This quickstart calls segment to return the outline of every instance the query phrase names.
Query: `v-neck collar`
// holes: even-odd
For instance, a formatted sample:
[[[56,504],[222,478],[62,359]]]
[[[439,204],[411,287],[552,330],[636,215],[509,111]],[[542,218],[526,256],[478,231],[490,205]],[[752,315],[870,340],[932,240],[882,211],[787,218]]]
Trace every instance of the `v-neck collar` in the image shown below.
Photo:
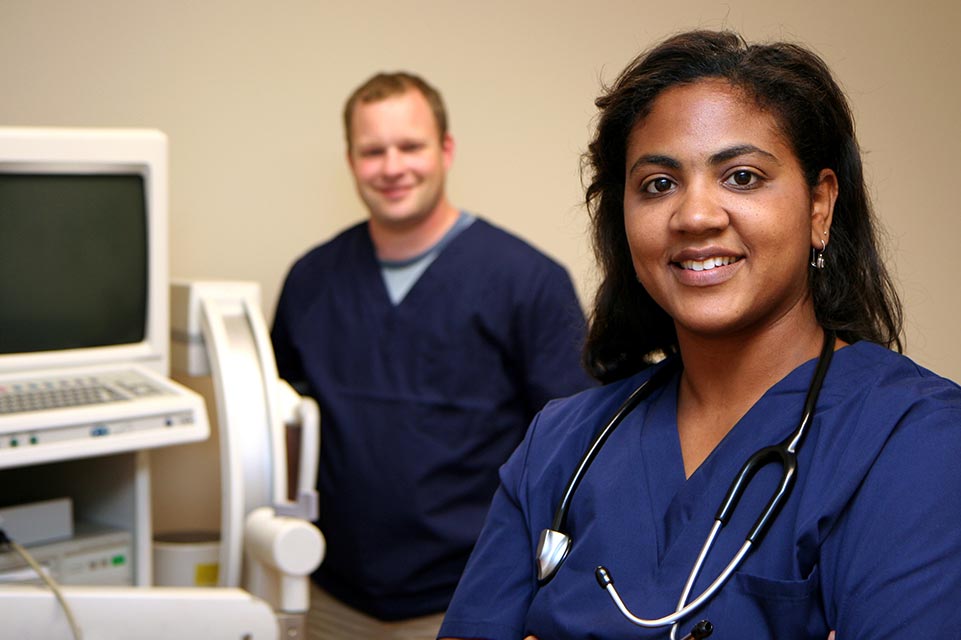
[[[674,546],[687,550],[688,545],[680,542],[690,536],[701,539],[707,535],[717,509],[731,482],[748,457],[761,447],[778,443],[796,428],[803,409],[803,403],[816,361],[812,359],[800,365],[766,391],[762,396],[731,429],[689,478],[685,476],[677,424],[677,403],[680,373],[676,374],[660,393],[653,397],[638,435],[640,454],[651,511],[650,522],[658,523],[656,534],[658,564],[668,559]],[[797,397],[786,412],[780,408],[779,396],[792,395]],[[690,563],[691,559],[685,555],[683,562]]]
[[[480,219],[463,211],[461,216],[468,215],[470,220],[465,224],[457,222],[433,248],[427,250],[425,254],[436,250],[437,254],[401,299],[395,304],[391,299],[381,269],[382,262],[378,258],[368,227],[364,225],[364,236],[366,241],[368,258],[365,262],[362,287],[370,293],[374,302],[388,313],[402,313],[409,307],[419,308],[421,304],[416,300],[423,296],[422,289],[432,290],[438,269],[446,270],[454,267],[447,264],[457,252],[452,250]],[[431,292],[432,297],[436,294]]]

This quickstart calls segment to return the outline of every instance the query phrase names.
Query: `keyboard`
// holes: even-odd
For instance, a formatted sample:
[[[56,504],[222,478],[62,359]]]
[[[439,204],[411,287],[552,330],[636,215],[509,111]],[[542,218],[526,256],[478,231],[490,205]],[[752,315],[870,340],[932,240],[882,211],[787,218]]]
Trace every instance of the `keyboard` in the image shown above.
[[[149,369],[134,365],[104,366],[0,374],[0,469],[87,456],[102,455],[196,441],[207,437],[209,430],[203,398],[194,392]]]
[[[62,376],[16,380],[12,382],[0,382],[0,415],[76,407],[116,402],[123,402],[142,397],[169,393],[148,378],[132,370],[125,370],[94,375],[72,376]]]

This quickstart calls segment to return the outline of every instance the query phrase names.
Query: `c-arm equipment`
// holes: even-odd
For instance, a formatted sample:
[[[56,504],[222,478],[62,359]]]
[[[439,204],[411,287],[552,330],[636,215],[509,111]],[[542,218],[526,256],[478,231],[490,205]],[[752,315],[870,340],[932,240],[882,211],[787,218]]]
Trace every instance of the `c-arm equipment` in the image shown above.
[[[304,638],[304,619],[309,603],[309,574],[320,564],[326,548],[322,533],[310,522],[317,518],[316,476],[320,441],[319,412],[313,399],[302,397],[278,377],[266,328],[259,306],[259,288],[252,282],[181,281],[171,285],[172,368],[192,376],[211,375],[215,390],[220,438],[221,486],[222,491],[219,576],[217,588],[61,586],[86,640],[133,638],[152,640],[201,638],[259,640]],[[0,595],[0,638],[71,640],[71,630],[51,591],[35,585],[1,586]],[[300,425],[300,455],[294,500],[288,497],[286,430],[291,425]]]

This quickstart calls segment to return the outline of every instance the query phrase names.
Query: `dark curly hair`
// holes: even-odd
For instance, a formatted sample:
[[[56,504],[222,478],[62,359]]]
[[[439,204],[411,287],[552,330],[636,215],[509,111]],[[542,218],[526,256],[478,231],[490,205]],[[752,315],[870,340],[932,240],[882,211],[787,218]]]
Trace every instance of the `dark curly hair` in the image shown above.
[[[585,198],[592,225],[592,241],[601,272],[601,282],[595,298],[582,362],[597,380],[606,382],[626,377],[650,365],[662,356],[679,351],[674,322],[636,279],[625,229],[623,205],[627,139],[634,126],[648,114],[656,97],[669,87],[715,78],[726,80],[754,99],[761,108],[772,114],[797,157],[812,189],[823,169],[832,169],[838,177],[839,192],[834,211],[827,257],[829,269],[810,271],[809,281],[818,322],[849,343],[864,339],[901,350],[902,311],[899,298],[879,253],[878,233],[864,183],[860,151],[855,135],[853,119],[846,98],[825,63],[813,52],[791,43],[749,44],[732,32],[694,31],[673,36],[636,58],[594,103],[600,109],[595,134],[583,159],[582,170],[587,185]]]

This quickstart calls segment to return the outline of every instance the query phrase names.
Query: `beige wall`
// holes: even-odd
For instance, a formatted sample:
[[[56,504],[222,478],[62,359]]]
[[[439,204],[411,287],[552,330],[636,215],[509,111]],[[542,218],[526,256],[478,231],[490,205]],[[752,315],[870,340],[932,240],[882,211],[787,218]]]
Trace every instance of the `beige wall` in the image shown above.
[[[822,1],[772,3],[763,0],[658,3],[639,0],[597,0],[590,2],[491,0],[325,2],[302,0],[263,2],[224,0],[1,0],[0,5],[0,123],[8,125],[145,126],[162,128],[171,139],[171,267],[175,276],[251,279],[261,283],[269,321],[283,275],[296,254],[362,216],[345,167],[340,118],[341,102],[355,85],[376,70],[403,68],[419,71],[445,91],[458,148],[450,187],[455,202],[510,228],[568,265],[584,300],[592,289],[592,263],[585,238],[577,160],[588,137],[594,99],[602,79],[610,80],[640,49],[670,32],[695,26],[735,28],[750,38],[797,38],[819,51],[835,69],[855,106],[872,191],[891,240],[891,261],[901,285],[908,314],[908,352],[923,364],[961,380],[961,342],[954,333],[961,307],[954,271],[961,234],[961,210],[953,194],[961,177],[961,57],[953,43],[961,25],[961,5],[954,0],[926,2]]]

